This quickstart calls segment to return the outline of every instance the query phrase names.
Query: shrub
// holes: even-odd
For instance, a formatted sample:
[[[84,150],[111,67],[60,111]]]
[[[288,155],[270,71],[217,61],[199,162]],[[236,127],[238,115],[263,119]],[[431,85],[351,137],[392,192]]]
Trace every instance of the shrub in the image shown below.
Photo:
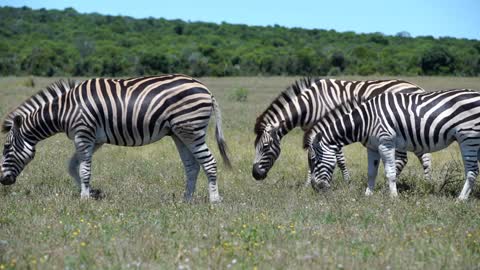
[[[34,88],[35,86],[35,82],[33,77],[28,77],[23,83],[24,86]]]
[[[341,72],[340,68],[336,67],[332,67],[328,72],[327,75],[330,76],[337,76],[341,75],[342,72]]]
[[[442,46],[434,46],[424,52],[421,57],[420,62],[421,67],[424,75],[431,75],[452,74],[455,69],[455,59],[451,52],[446,48]]]
[[[340,52],[335,52],[331,57],[330,61],[332,66],[334,67],[338,67],[342,73],[345,70],[346,66],[346,60],[344,55]]]
[[[248,97],[249,90],[246,88],[241,87],[239,88],[235,88],[237,89],[233,90],[230,96],[231,99],[238,102],[246,102]]]

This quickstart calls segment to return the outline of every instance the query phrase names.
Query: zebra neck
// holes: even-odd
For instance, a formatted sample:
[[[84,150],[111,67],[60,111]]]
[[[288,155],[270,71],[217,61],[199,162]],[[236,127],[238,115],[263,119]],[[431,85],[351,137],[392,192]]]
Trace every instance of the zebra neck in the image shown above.
[[[25,135],[32,143],[36,143],[60,132],[64,131],[65,125],[61,123],[60,118],[59,101],[56,99],[48,103],[45,103],[34,111],[25,116],[25,119],[23,125],[23,131]]]
[[[307,104],[300,105],[300,102],[306,103],[297,96],[289,96],[287,100],[285,96],[281,96],[282,98],[273,102],[277,106],[270,107],[264,115],[264,119],[265,123],[269,123],[272,125],[280,125],[280,132],[282,137],[295,128],[300,127],[304,130],[308,129],[311,125],[302,122],[305,120],[305,109],[301,108],[309,105]],[[278,100],[284,100],[281,102]]]
[[[329,106],[319,97],[313,101],[313,106],[309,104],[308,99],[300,99],[299,102],[306,108],[298,112],[297,124],[302,130],[307,131],[312,127],[323,117],[330,111],[334,109],[336,106]],[[313,99],[311,96],[309,99]]]

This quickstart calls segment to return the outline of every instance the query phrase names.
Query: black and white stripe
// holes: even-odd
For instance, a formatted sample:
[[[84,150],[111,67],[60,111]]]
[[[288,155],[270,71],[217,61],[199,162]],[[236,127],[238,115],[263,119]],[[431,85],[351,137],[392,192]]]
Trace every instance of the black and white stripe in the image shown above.
[[[316,190],[329,185],[335,163],[335,152],[343,146],[356,142],[361,142],[368,150],[368,186],[366,190],[366,195],[372,194],[380,158],[383,162],[391,196],[397,196],[396,182],[395,151],[400,149],[402,152],[411,151],[418,155],[444,149],[454,141],[459,143],[465,167],[466,181],[458,199],[467,199],[472,189],[475,180],[478,174],[478,161],[480,157],[480,93],[466,89],[455,89],[435,92],[416,94],[388,93],[379,95],[359,105],[346,106],[337,108],[323,118],[305,133],[304,146],[309,149],[310,168],[314,177],[312,184]]]
[[[422,93],[423,89],[411,83],[400,80],[347,81],[343,80],[305,78],[297,81],[279,95],[257,119],[254,130],[256,134],[255,147],[256,152],[252,172],[255,179],[260,180],[265,178],[279,156],[281,151],[280,142],[283,137],[294,128],[299,127],[305,131],[330,111],[339,105],[353,100],[364,101],[383,93]],[[343,153],[340,148],[336,155],[336,160],[342,172],[344,179],[348,180],[350,177],[346,167]],[[425,176],[429,179],[431,159],[429,153],[419,157],[424,167]],[[406,163],[406,154],[399,153],[400,158],[397,162],[398,172],[402,170]]]
[[[38,142],[56,133],[65,132],[70,139],[74,141],[76,151],[70,162],[69,171],[81,188],[81,197],[91,196],[90,182],[92,155],[104,143],[125,146],[140,146],[155,142],[167,135],[173,138],[182,159],[187,177],[185,196],[187,200],[191,199],[201,164],[208,178],[210,201],[221,201],[216,181],[217,175],[216,161],[205,142],[207,127],[212,112],[216,113],[216,138],[223,159],[229,165],[221,123],[220,111],[217,103],[210,92],[201,82],[181,74],[124,79],[110,79],[98,78],[85,81],[77,85],[71,81],[60,81],[55,83],[28,99],[6,117],[2,129],[8,133],[1,165],[2,176],[1,183],[12,184],[25,166],[33,157],[35,146]]]

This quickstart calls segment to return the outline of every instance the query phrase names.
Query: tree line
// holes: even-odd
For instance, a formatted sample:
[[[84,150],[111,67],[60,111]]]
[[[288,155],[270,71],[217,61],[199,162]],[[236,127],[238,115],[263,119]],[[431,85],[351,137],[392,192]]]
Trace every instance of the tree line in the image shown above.
[[[447,37],[437,38],[426,36],[412,38],[408,32],[400,32],[394,36],[386,36],[381,33],[361,34],[316,29],[288,28],[276,25],[263,27],[223,23],[219,24],[150,18],[138,19],[122,16],[111,16],[96,14],[81,14],[70,8],[58,10],[0,7],[0,75],[74,76],[126,76],[168,73],[184,73],[194,76],[286,75],[437,75],[478,76],[480,72],[480,41]]]

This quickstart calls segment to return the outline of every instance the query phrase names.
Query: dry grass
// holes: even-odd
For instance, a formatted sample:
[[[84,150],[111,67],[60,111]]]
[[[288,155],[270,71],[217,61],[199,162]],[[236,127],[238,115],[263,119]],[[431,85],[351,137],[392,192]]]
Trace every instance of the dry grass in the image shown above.
[[[301,187],[306,176],[306,157],[301,147],[301,132],[296,131],[284,138],[282,156],[263,183],[255,182],[250,174],[254,154],[252,129],[256,117],[279,92],[292,82],[295,78],[275,77],[249,77],[245,78],[203,78],[223,108],[223,120],[234,166],[229,172],[220,164],[220,190],[225,199],[223,203],[213,206],[207,203],[206,177],[202,174],[199,179],[194,204],[184,204],[181,199],[184,190],[183,169],[173,143],[169,138],[148,146],[137,148],[105,146],[94,156],[93,185],[107,193],[103,201],[81,201],[75,186],[66,171],[66,163],[73,150],[72,143],[62,135],[55,136],[39,144],[36,157],[13,186],[0,188],[0,269],[95,269],[156,269],[163,268],[194,269],[295,268],[334,269],[381,268],[404,269],[474,269],[480,267],[480,210],[478,185],[473,198],[465,203],[455,203],[455,197],[463,184],[461,159],[456,145],[434,154],[434,181],[426,184],[421,178],[422,169],[413,156],[400,181],[406,184],[399,200],[390,200],[381,176],[378,180],[376,194],[368,198],[363,196],[366,180],[366,152],[359,144],[346,148],[347,163],[354,179],[350,185],[343,184],[340,174],[336,174],[333,191],[317,194],[310,189]],[[35,88],[27,87],[24,82],[29,78],[1,78],[0,83],[0,116],[54,79],[34,78]],[[429,89],[459,87],[480,88],[480,78],[405,78]],[[229,97],[230,92],[239,88],[249,89],[247,102],[237,102]],[[219,160],[211,131],[209,144]]]

